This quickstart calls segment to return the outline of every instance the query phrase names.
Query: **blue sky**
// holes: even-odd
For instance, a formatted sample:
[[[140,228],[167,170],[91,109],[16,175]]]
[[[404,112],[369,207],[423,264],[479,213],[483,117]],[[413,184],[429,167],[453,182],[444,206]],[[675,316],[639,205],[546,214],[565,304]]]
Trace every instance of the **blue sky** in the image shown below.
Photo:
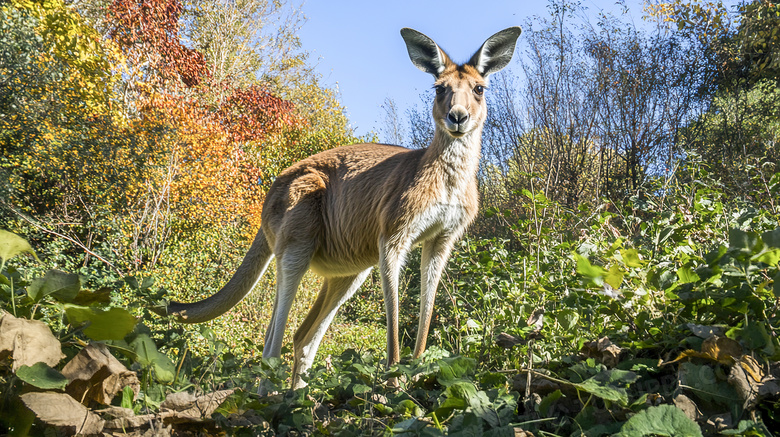
[[[381,105],[387,97],[394,99],[401,111],[421,101],[419,95],[432,86],[432,77],[412,65],[399,32],[402,27],[411,27],[429,36],[458,62],[466,61],[490,35],[507,27],[520,25],[525,29],[526,20],[536,15],[547,16],[547,2],[543,0],[531,1],[514,0],[448,1],[416,0],[375,1],[369,0],[308,0],[302,7],[307,20],[299,33],[304,49],[310,53],[310,58],[323,78],[324,84],[338,89],[352,125],[358,135],[379,131],[384,115]],[[582,4],[588,17],[595,17],[600,10],[611,11],[617,14],[626,6],[632,18],[638,22],[643,14],[641,0],[583,0]]]

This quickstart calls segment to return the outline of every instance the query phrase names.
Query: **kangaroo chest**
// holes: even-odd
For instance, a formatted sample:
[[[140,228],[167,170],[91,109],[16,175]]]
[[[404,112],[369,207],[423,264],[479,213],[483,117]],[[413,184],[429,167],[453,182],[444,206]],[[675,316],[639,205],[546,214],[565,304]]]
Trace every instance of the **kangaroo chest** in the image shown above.
[[[451,234],[460,234],[465,227],[470,223],[476,210],[476,181],[463,180],[462,183],[448,186],[441,190],[437,190],[436,194],[420,204],[418,210],[412,215],[408,229],[412,241],[416,244],[444,233]]]

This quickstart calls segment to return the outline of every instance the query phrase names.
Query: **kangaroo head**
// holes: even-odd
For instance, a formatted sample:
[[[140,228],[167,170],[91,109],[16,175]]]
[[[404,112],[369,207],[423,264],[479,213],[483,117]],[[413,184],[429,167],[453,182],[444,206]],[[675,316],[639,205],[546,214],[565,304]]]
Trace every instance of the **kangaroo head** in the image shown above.
[[[509,63],[513,55],[516,42],[522,30],[518,27],[511,27],[490,36],[467,63],[460,65],[454,62],[450,58],[432,39],[417,31],[407,28],[401,29],[401,34],[406,43],[408,52],[413,64],[423,71],[433,75],[436,95],[433,106],[433,116],[437,129],[454,138],[459,138],[466,134],[481,128],[486,117],[486,104],[484,95],[489,75],[502,69]]]

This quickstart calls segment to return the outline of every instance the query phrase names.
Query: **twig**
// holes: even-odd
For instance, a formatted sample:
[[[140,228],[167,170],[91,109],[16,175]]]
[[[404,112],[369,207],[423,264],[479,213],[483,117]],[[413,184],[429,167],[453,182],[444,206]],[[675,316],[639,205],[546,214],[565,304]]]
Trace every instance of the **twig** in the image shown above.
[[[117,267],[112,263],[88,248],[80,242],[70,237],[48,229],[37,223],[31,218],[19,211],[17,209],[6,204],[7,207],[18,216],[43,232],[54,235],[69,241],[83,250],[88,254],[96,258],[112,268],[121,276],[125,276],[125,274]]]

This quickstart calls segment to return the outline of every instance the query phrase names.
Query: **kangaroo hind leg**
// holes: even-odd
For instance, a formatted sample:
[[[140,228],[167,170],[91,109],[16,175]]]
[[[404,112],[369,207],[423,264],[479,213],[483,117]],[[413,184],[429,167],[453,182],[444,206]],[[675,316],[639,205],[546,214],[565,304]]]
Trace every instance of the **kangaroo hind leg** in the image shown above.
[[[263,350],[263,358],[280,357],[284,333],[292,304],[302,278],[308,269],[312,254],[311,250],[307,248],[298,248],[288,247],[281,256],[277,256],[277,288],[273,312],[265,338],[265,344]]]
[[[296,332],[294,338],[294,352],[295,356],[292,385],[294,389],[305,385],[299,376],[311,367],[315,356],[324,335],[337,312],[338,308],[352,296],[366,279],[371,270],[370,268],[356,275],[326,278],[322,288],[305,319]]]

